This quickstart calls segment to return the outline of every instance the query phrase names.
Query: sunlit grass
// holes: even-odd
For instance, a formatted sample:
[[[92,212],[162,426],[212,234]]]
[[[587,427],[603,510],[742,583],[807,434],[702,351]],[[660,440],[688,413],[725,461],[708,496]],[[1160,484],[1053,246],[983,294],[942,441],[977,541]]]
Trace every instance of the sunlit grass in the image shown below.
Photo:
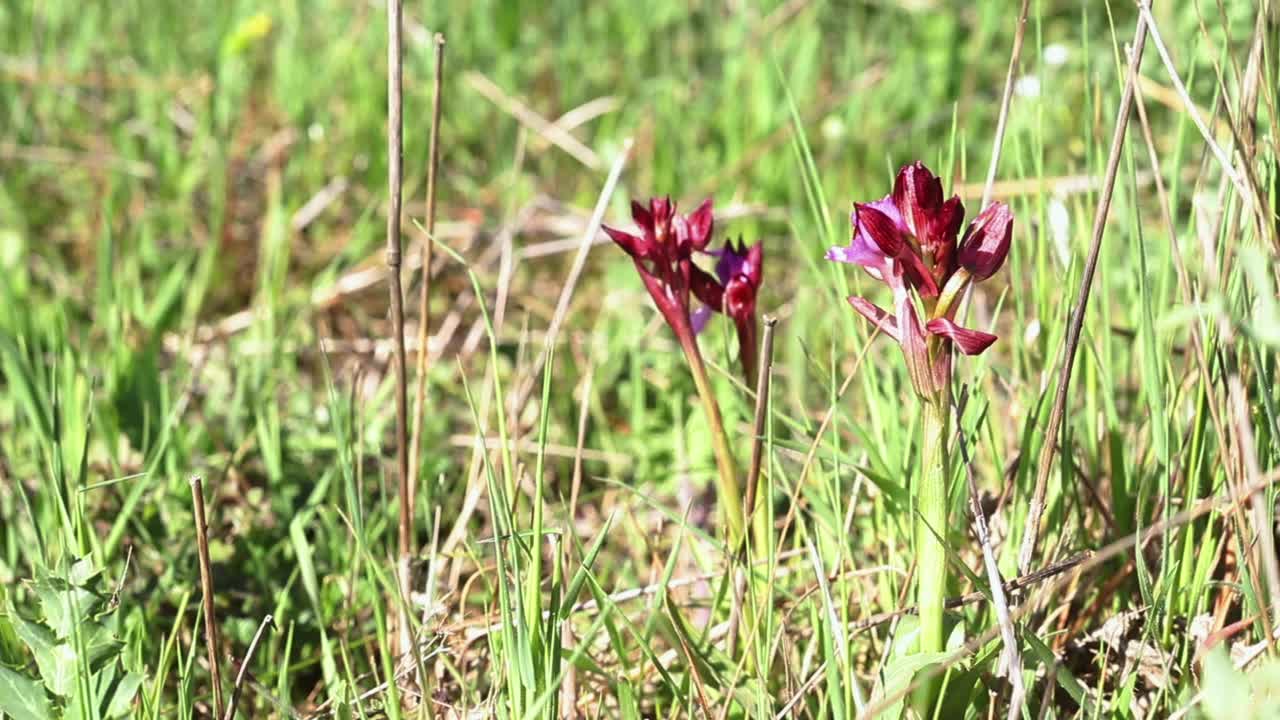
[[[875,705],[892,711],[915,671],[910,585],[920,422],[897,348],[870,333],[843,298],[877,291],[860,273],[821,260],[827,246],[847,243],[850,200],[880,197],[899,165],[922,158],[977,212],[1013,35],[1016,3],[838,2],[592,4],[412,3],[405,13],[406,215],[423,218],[434,30],[449,37],[436,275],[432,297],[439,356],[430,365],[419,494],[417,594],[407,600],[422,629],[425,709],[515,718],[550,717],[575,702],[585,717],[853,717]],[[320,708],[359,718],[414,705],[414,686],[388,695],[388,675],[417,676],[417,659],[391,657],[387,640],[395,586],[394,414],[381,250],[385,205],[385,7],[376,3],[30,3],[0,11],[0,552],[0,679],[44,677],[9,613],[43,621],[32,578],[67,576],[75,558],[90,556],[109,598],[117,591],[118,666],[143,677],[131,717],[205,716],[209,706],[188,477],[204,477],[222,644],[238,663],[263,615],[277,620],[253,659],[242,706],[256,717],[304,717]],[[1081,572],[1037,580],[1012,593],[1032,718],[1047,699],[1055,717],[1164,717],[1196,700],[1192,715],[1246,717],[1235,664],[1275,626],[1274,599],[1258,528],[1270,529],[1279,426],[1275,234],[1230,186],[1150,46],[1141,90],[1153,144],[1133,115],[1076,362],[1034,569],[1116,542],[1143,542]],[[1013,580],[1071,310],[1081,280],[1136,9],[1040,0],[1033,5],[995,189],[1017,218],[1009,264],[971,298],[969,324],[1001,335],[987,354],[956,366],[969,401],[954,426],[965,436],[1004,579]],[[547,362],[537,361],[579,236],[626,139],[634,143],[605,221],[626,224],[628,198],[670,193],[687,208],[714,197],[718,245],[727,234],[766,246],[761,311],[779,316],[761,498],[775,531],[751,556],[753,626],[727,648],[732,575],[717,510],[711,440],[679,349],[620,251],[595,246]],[[1225,148],[1236,148],[1256,9],[1249,3],[1156,4],[1155,18],[1190,93]],[[947,613],[948,638],[975,643],[944,678],[940,718],[1005,715],[995,612],[982,600]],[[732,325],[720,317],[700,339],[711,387],[745,466],[755,397],[738,378]],[[1266,25],[1252,170],[1273,221],[1277,201],[1275,24]],[[950,597],[987,590],[962,475],[947,499]],[[590,168],[477,91],[469,72],[570,134],[600,160]],[[76,681],[99,682],[101,668],[79,663]],[[1206,648],[1206,640],[1237,649],[1234,660]],[[1263,486],[1254,504],[1230,502]]]

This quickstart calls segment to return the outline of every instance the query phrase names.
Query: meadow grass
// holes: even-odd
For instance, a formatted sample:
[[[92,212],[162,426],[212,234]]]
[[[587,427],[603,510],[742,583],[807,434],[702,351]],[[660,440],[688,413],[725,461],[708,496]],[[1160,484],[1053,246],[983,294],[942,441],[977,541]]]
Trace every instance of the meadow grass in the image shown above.
[[[1279,17],[1271,2],[1157,2],[1152,12],[1177,80],[1148,39],[1056,446],[1051,449],[1044,519],[1029,565],[1018,567],[1072,314],[1083,275],[1138,11],[1135,3],[1032,0],[993,193],[1016,214],[1008,264],[971,297],[969,323],[1002,336],[984,356],[955,360],[960,414],[945,527],[950,573],[947,654],[914,654],[913,539],[921,421],[898,349],[872,334],[843,298],[876,291],[864,275],[821,256],[848,239],[850,203],[882,197],[899,165],[923,159],[978,213],[1020,3],[864,2],[410,2],[404,10],[404,229],[409,339],[417,338],[418,244],[423,241],[435,32],[448,38],[429,349],[415,508],[414,594],[397,592],[396,402],[382,246],[386,221],[386,6],[379,2],[43,2],[0,7],[0,718],[210,717],[212,700],[189,478],[203,477],[225,696],[264,616],[275,618],[252,657],[239,706],[243,717],[895,717],[912,712],[912,683],[941,688],[934,717],[1265,717],[1280,705],[1272,637],[1280,628],[1273,489],[1280,454],[1277,111]],[[762,436],[761,533],[747,557],[742,628],[730,621],[736,575],[716,496],[713,444],[682,355],[623,254],[597,233],[563,315],[556,305],[601,194],[608,224],[627,225],[627,200],[670,193],[686,210],[713,196],[717,233],[766,244],[761,310],[779,318]],[[719,317],[699,340],[741,466],[751,456],[755,387],[737,378],[733,326]],[[1021,676],[1013,684],[965,474],[990,527],[989,552],[1005,584]],[[413,616],[416,650],[395,654],[395,617]]]

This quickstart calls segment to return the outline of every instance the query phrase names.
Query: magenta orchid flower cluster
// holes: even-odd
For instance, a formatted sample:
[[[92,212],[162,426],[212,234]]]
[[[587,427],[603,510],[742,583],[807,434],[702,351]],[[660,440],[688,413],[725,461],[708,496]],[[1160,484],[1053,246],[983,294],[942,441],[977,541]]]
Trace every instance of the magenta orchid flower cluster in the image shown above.
[[[944,646],[943,617],[946,588],[947,497],[951,471],[949,452],[953,347],[970,356],[983,352],[998,338],[993,334],[960,326],[956,321],[962,298],[973,284],[988,279],[1002,267],[1010,248],[1013,218],[1008,206],[997,202],[988,206],[960,233],[965,208],[957,195],[945,200],[941,180],[919,161],[900,169],[891,194],[877,201],[854,204],[851,245],[831,248],[826,255],[829,260],[857,265],[890,289],[894,303],[892,314],[860,295],[848,298],[853,308],[900,344],[914,390],[923,402],[918,462],[919,472],[914,489],[916,576],[916,594],[921,627],[919,649],[923,653],[940,653]]]
[[[653,301],[676,336],[687,359],[710,426],[719,473],[719,490],[730,533],[730,540],[735,546],[743,537],[744,517],[738,472],[696,338],[714,313],[724,314],[734,321],[739,341],[739,359],[747,383],[754,383],[757,360],[757,298],[762,281],[763,247],[758,243],[748,248],[740,240],[736,245],[728,240],[719,250],[708,250],[715,224],[710,198],[687,215],[679,214],[670,198],[652,198],[646,206],[633,201],[631,210],[639,235],[604,225],[605,232],[630,256]],[[714,276],[695,263],[696,254],[715,259]],[[694,298],[701,304],[693,308]]]
[[[652,198],[647,206],[632,202],[632,216],[641,233],[636,235],[608,226],[603,227],[606,233],[631,256],[644,283],[659,310],[682,343],[701,333],[715,312],[733,319],[738,333],[740,358],[746,379],[754,380],[757,330],[756,301],[762,278],[763,246],[758,243],[748,248],[739,240],[737,245],[728,240],[720,250],[708,250],[714,226],[712,203],[709,198],[689,215],[680,215],[670,198]],[[716,258],[714,277],[693,262],[696,253]],[[691,309],[691,295],[702,304],[696,309]]]
[[[941,179],[918,161],[900,169],[891,193],[876,201],[854,204],[851,244],[827,251],[829,260],[857,265],[892,291],[892,312],[862,296],[849,297],[852,307],[900,345],[912,385],[923,404],[915,499],[916,590],[921,626],[919,649],[930,654],[943,650],[942,622],[946,585],[947,486],[950,478],[949,433],[953,351],[977,356],[997,341],[995,335],[960,325],[956,320],[964,297],[973,284],[989,279],[1001,268],[1010,250],[1013,216],[1006,204],[994,203],[983,209],[961,233],[965,211],[959,196],[944,197]],[[753,383],[757,369],[757,299],[762,281],[763,247],[727,241],[721,249],[709,250],[715,223],[709,199],[688,215],[679,214],[670,198],[654,198],[646,206],[632,202],[632,215],[640,234],[604,227],[609,236],[630,255],[651,297],[679,341],[690,368],[710,426],[719,472],[719,497],[733,548],[744,540],[745,522],[737,468],[697,342],[697,335],[715,312],[731,317],[737,330],[739,359],[747,384]],[[714,259],[714,276],[694,262],[699,255]]]
[[[941,180],[919,161],[900,169],[891,194],[877,201],[856,204],[851,219],[853,230],[851,245],[831,248],[825,256],[830,260],[858,265],[891,289],[895,308],[891,314],[863,297],[853,296],[848,300],[855,309],[901,345],[913,386],[921,397],[931,401],[949,386],[952,346],[969,356],[982,353],[998,338],[993,334],[962,327],[954,321],[960,299],[972,283],[983,281],[999,271],[1009,251],[1013,218],[1007,206],[996,201],[978,215],[961,236],[959,232],[965,210],[958,195],[944,201]]]

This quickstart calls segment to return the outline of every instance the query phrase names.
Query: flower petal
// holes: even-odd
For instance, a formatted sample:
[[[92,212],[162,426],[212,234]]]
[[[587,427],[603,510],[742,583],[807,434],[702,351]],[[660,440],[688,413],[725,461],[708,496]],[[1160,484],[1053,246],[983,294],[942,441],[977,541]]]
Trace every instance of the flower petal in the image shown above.
[[[674,205],[669,197],[655,197],[650,200],[650,211],[655,223],[666,223],[674,212]]]
[[[974,220],[966,231],[964,239],[959,251],[959,263],[979,281],[987,279],[1000,269],[1009,252],[1013,222],[1013,216],[1007,205],[999,202],[994,202],[981,212]]]
[[[704,330],[713,314],[712,309],[702,304],[690,314],[690,323],[695,334],[699,334]]]
[[[694,212],[688,215],[687,229],[688,237],[683,239],[688,242],[694,250],[703,250],[710,241],[713,229],[712,198],[707,198]]]
[[[916,253],[909,251],[900,259],[903,275],[912,287],[916,288],[923,297],[929,298],[936,297],[939,291],[935,280],[926,267],[923,261]]]
[[[935,175],[919,160],[901,168],[895,180],[893,199],[912,234],[922,239],[931,229],[931,219],[940,210],[943,200],[941,180]]]
[[[612,240],[631,256],[638,260],[651,257],[651,250],[650,243],[646,239],[606,225],[600,226]]]
[[[941,204],[937,213],[933,216],[930,231],[930,240],[936,243],[947,243],[953,246],[958,235],[965,212],[965,208],[959,196],[954,196]]]
[[[945,337],[951,340],[965,355],[976,355],[981,353],[997,340],[998,336],[980,331],[961,327],[945,317],[928,321],[926,328],[929,333]]]
[[[715,311],[722,313],[724,289],[716,280],[703,270],[690,262],[690,287],[695,297]]]
[[[631,203],[631,211],[634,222],[643,230],[647,230],[652,233],[654,223],[653,216],[645,206],[634,200]]]
[[[857,296],[849,296],[848,301],[854,309],[896,341],[900,341],[897,323],[894,316],[864,298]]]
[[[757,289],[751,283],[746,275],[740,274],[735,276],[726,284],[723,295],[723,304],[724,312],[738,322],[743,322],[755,317],[755,312]]]
[[[763,242],[759,241],[748,249],[745,262],[742,271],[747,277],[754,287],[759,288],[762,281],[763,251]]]
[[[865,240],[863,234],[857,234],[849,246],[845,247],[838,246],[830,248],[825,255],[826,259],[833,261],[858,265],[870,269],[877,269],[878,278],[878,269],[886,263],[888,259],[879,249]]]
[[[855,204],[855,211],[856,235],[865,235],[867,239],[885,255],[896,258],[900,256],[906,248],[906,242],[899,224],[881,210],[870,204]]]
[[[728,283],[731,278],[743,272],[746,261],[746,252],[740,241],[737,246],[730,240],[726,240],[725,245],[718,250],[709,251],[706,253],[717,258],[715,266],[715,273],[722,284]]]

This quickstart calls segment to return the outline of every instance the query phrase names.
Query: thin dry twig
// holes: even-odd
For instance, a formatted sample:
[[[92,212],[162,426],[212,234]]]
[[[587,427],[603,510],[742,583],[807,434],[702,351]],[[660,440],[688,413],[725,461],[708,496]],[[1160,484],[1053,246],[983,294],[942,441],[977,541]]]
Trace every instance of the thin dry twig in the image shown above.
[[[1164,44],[1155,19],[1146,3],[1140,1],[1141,24],[1149,29],[1152,41],[1188,114],[1200,132],[1205,142],[1219,163],[1224,174],[1236,188],[1242,198],[1251,203],[1257,202],[1255,198],[1233,167],[1230,156],[1217,142],[1195,103],[1191,98]]]
[[[387,7],[388,37],[388,91],[387,134],[389,206],[386,229],[386,263],[388,270],[389,305],[393,323],[396,417],[396,448],[397,476],[399,481],[398,562],[399,598],[393,599],[390,616],[397,618],[397,648],[403,650],[410,647],[409,613],[404,611],[412,590],[411,567],[413,508],[408,502],[410,495],[407,450],[407,392],[403,299],[401,276],[402,130],[402,0],[389,0]]]
[[[1023,666],[1014,625],[1011,620],[1003,581],[994,553],[985,514],[983,510],[971,459],[968,452],[966,438],[959,421],[964,401],[963,396],[955,410],[958,445],[964,467],[970,502],[970,508],[974,518],[974,528],[978,538],[991,591],[991,602],[996,615],[1004,645],[1004,665],[1007,670],[1012,689],[1008,710],[1008,720],[1016,720],[1020,717],[1026,694],[1023,678]]]
[[[1130,551],[1137,545],[1142,545],[1175,527],[1180,527],[1211,512],[1230,513],[1255,493],[1265,490],[1280,480],[1280,468],[1276,468],[1243,490],[1227,498],[1215,496],[1202,499],[1189,508],[1171,517],[1163,518],[1150,526],[1142,533],[1127,535],[1094,552],[1082,554],[1079,558],[1077,572],[1068,577],[1059,579],[1044,589],[1042,593],[1052,596],[1064,590],[1067,583],[1102,564]],[[868,717],[875,716],[925,683],[946,672],[958,662],[977,652],[1000,633],[1000,628],[996,626],[972,638],[961,648],[953,652],[949,658],[921,671],[908,686],[882,698],[864,714]],[[1018,621],[1031,611],[1035,604],[1026,603],[1011,611],[1011,620]],[[981,593],[970,593],[965,599],[975,596],[973,602],[984,597]],[[874,618],[880,622],[892,618]],[[888,615],[901,614],[905,611],[896,611]]]
[[[762,467],[765,434],[772,367],[774,335],[778,319],[768,315],[763,318],[764,329],[756,389],[756,402],[754,411],[752,452],[747,481],[745,500],[745,516],[749,523],[755,508],[758,482]]]
[[[430,355],[428,339],[431,321],[429,303],[436,213],[437,182],[439,162],[439,139],[441,114],[445,37],[438,32],[435,36],[435,66],[432,119],[429,144],[429,161],[427,185],[425,231],[420,247],[421,282],[419,300],[419,321],[417,337],[416,382],[411,436],[408,465],[413,474],[408,487],[408,504],[411,509],[416,508],[417,475],[420,464],[421,436],[426,389],[428,359]]]
[[[595,238],[600,229],[609,202],[633,146],[633,140],[627,137],[612,167],[599,196],[592,215],[580,239],[575,257],[556,304],[546,335],[544,347],[533,364],[525,374],[525,381],[516,396],[511,416],[513,420],[518,417],[531,395],[548,357],[558,338],[561,326],[568,312],[570,303]]]
[[[980,209],[984,209],[990,203],[1000,158],[1014,86],[1015,77],[1024,40],[1030,0],[1023,0],[1015,32],[1014,40],[1003,92],[993,145],[992,154],[985,182]]]
[[[205,637],[211,680],[211,691],[214,717],[223,717],[223,699],[217,624],[214,606],[214,590],[208,546],[208,536],[202,478],[194,475],[190,480],[196,531],[196,538],[201,585],[205,631]]]
[[[521,124],[571,156],[590,169],[598,171],[603,165],[598,155],[561,126],[551,122],[518,99],[508,94],[487,77],[477,72],[467,72],[464,77],[467,84],[503,111],[512,116]]]
[[[1147,34],[1147,23],[1141,17],[1137,23],[1128,66],[1124,90],[1118,110],[1106,168],[1103,190],[1093,220],[1091,244],[1076,302],[1068,325],[1064,357],[1055,398],[1043,439],[1036,482],[1024,531],[1018,565],[1020,573],[1027,573],[1036,549],[1044,507],[1048,480],[1064,415],[1073,368],[1110,207],[1134,94]]]
[[[248,668],[256,652],[258,646],[267,628],[273,625],[273,616],[268,614],[263,619],[253,637],[243,659],[236,677],[232,697],[223,720],[233,720],[242,692],[244,682],[248,674]]]

